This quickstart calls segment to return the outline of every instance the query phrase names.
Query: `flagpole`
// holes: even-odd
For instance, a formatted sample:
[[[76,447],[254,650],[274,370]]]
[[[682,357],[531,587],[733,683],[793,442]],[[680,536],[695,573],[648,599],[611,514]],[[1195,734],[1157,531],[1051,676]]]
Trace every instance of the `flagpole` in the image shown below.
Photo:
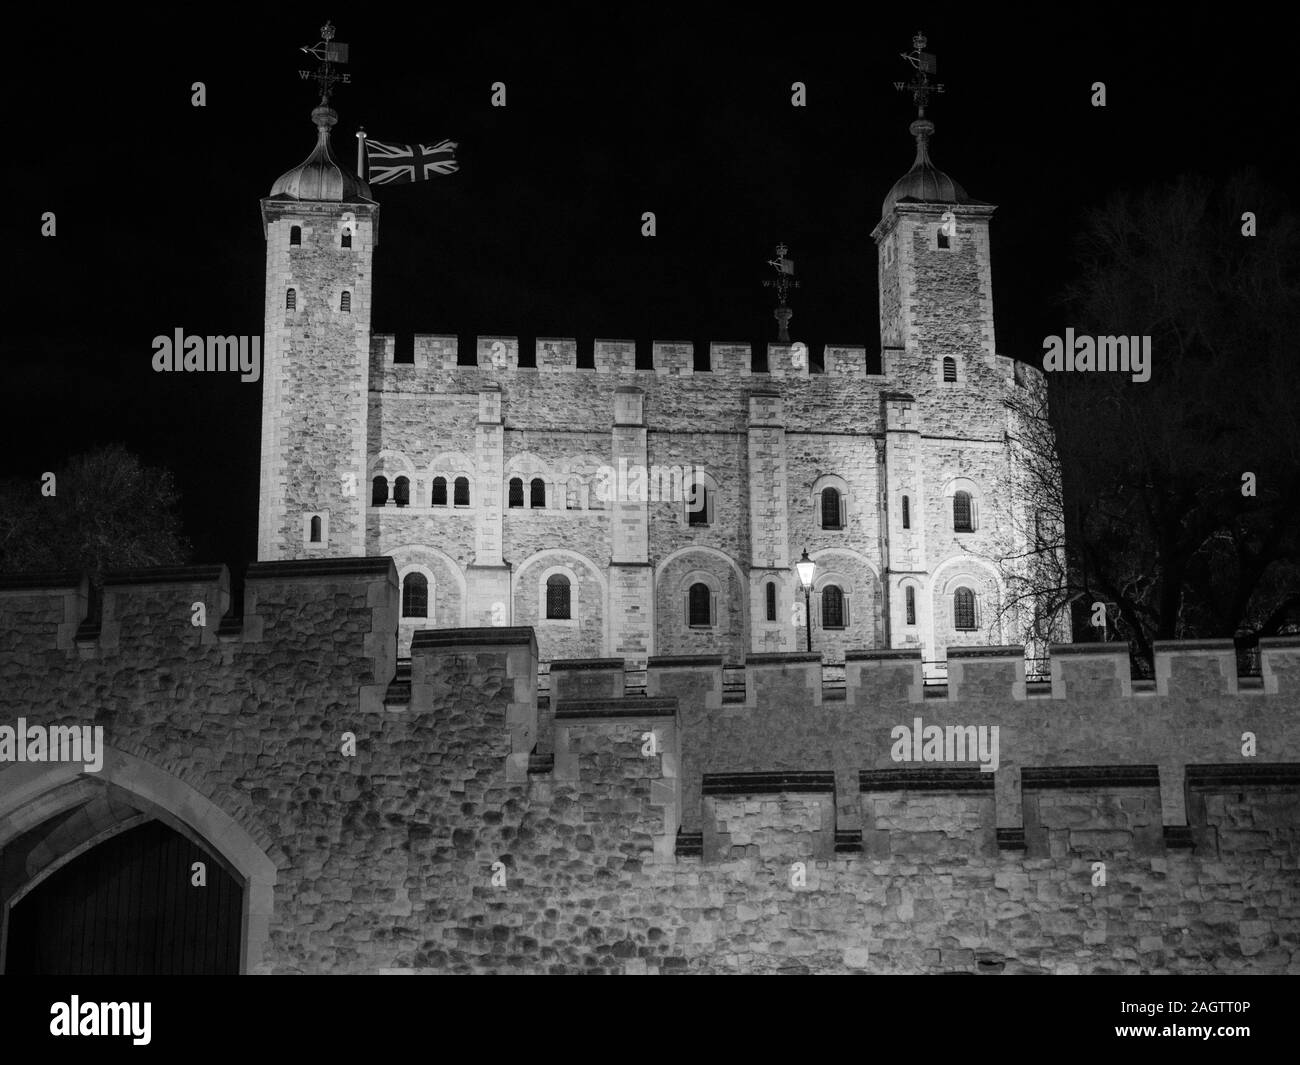
[[[356,135],[357,139],[357,175],[360,180],[366,180],[363,170],[364,143],[366,138],[366,134],[364,127],[360,127]]]

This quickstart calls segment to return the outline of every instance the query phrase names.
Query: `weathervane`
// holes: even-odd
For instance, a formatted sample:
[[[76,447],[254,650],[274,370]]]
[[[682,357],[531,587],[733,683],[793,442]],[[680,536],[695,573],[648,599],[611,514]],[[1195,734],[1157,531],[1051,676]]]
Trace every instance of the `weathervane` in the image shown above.
[[[911,82],[894,82],[894,88],[898,91],[911,90],[914,102],[918,108],[918,117],[924,117],[930,92],[944,93],[945,89],[944,83],[930,81],[930,75],[937,75],[937,60],[935,55],[924,51],[928,41],[920,30],[913,38],[914,51],[910,53],[900,53],[900,57],[910,63],[916,72]]]
[[[299,77],[304,80],[311,78],[318,81],[321,91],[321,106],[328,106],[332,86],[337,82],[350,84],[350,74],[338,74],[333,71],[333,64],[344,64],[348,62],[348,44],[332,42],[336,31],[332,23],[328,21],[321,29],[321,39],[315,46],[302,46],[299,51],[314,56],[322,62],[315,75],[305,70],[299,70]]]
[[[763,280],[763,287],[776,288],[778,304],[773,314],[779,324],[778,343],[789,344],[788,324],[792,316],[792,311],[788,305],[788,294],[790,289],[800,287],[800,283],[793,278],[795,264],[787,257],[788,247],[783,243],[778,243],[775,249],[777,259],[767,261],[777,272],[776,279]]]

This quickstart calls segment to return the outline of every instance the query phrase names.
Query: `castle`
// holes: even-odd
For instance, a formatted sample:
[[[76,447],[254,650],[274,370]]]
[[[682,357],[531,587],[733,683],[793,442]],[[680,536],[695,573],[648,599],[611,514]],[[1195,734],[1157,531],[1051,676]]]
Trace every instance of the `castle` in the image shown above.
[[[0,966],[6,973],[752,973],[1294,973],[1300,970],[1300,637],[1262,639],[1259,676],[1239,676],[1232,640],[1156,644],[1153,680],[1133,680],[1122,644],[1054,644],[1044,680],[1030,672],[998,603],[1010,574],[999,567],[1032,519],[1008,445],[1010,394],[1042,384],[1038,374],[994,352],[987,229],[991,212],[928,162],[929,121],[914,122],[918,161],[887,196],[878,228],[883,372],[867,374],[865,351],[830,347],[813,374],[795,345],[773,345],[756,373],[747,347],[713,344],[705,374],[686,345],[655,344],[653,370],[638,370],[630,343],[596,342],[593,370],[577,370],[573,340],[540,341],[530,368],[510,338],[481,338],[471,366],[448,337],[417,337],[411,362],[368,326],[379,207],[329,152],[333,111],[317,108],[318,148],[262,201],[268,245],[260,547],[235,613],[228,570],[218,564],[109,574],[97,613],[82,573],[0,578]],[[816,562],[815,653],[800,652],[792,562],[803,549]],[[668,492],[609,491],[601,469],[671,470]],[[72,740],[92,729],[103,739],[81,765]]]
[[[1006,595],[1011,558],[1021,555],[1036,510],[1007,441],[1015,415],[1006,402],[1013,392],[1041,383],[1041,371],[996,352],[988,234],[994,206],[974,200],[928,158],[933,122],[915,120],[916,163],[887,193],[875,232],[880,298],[880,372],[869,372],[865,349],[826,346],[816,373],[804,345],[772,344],[759,371],[748,345],[713,343],[703,372],[691,344],[653,343],[653,369],[638,369],[633,342],[595,340],[593,369],[579,369],[574,339],[538,339],[533,366],[522,365],[516,337],[478,337],[476,352],[459,351],[456,336],[416,336],[407,360],[399,359],[395,337],[370,333],[372,281],[381,212],[366,184],[333,158],[329,139],[337,114],[324,104],[313,112],[319,141],[308,159],[279,178],[261,205],[266,240],[265,351],[258,557],[264,560],[388,555],[395,559],[403,589],[402,654],[419,628],[490,625],[533,627],[543,660],[615,655],[643,665],[650,655],[716,653],[737,664],[749,654],[791,651],[805,647],[805,596],[792,564],[805,552],[816,565],[810,599],[811,640],[830,662],[860,648],[916,648],[937,661],[948,646],[1004,643],[1022,631]]]

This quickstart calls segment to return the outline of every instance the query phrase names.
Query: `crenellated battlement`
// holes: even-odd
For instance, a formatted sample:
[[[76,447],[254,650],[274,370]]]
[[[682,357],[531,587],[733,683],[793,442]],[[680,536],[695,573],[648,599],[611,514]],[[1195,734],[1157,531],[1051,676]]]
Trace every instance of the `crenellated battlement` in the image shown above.
[[[1206,972],[1205,958],[1231,958],[1233,971],[1294,971],[1300,958],[1276,945],[1300,892],[1293,827],[1300,781],[1300,637],[1261,641],[1262,677],[1239,678],[1230,640],[1157,644],[1155,680],[1132,682],[1126,653],[1110,645],[1053,646],[1049,681],[1029,679],[1022,647],[950,647],[946,685],[927,684],[919,651],[863,650],[846,653],[843,689],[828,689],[820,654],[754,654],[738,669],[716,655],[651,657],[637,685],[620,657],[550,662],[544,692],[532,627],[430,628],[414,634],[409,663],[395,658],[401,600],[392,559],[382,557],[255,564],[247,572],[242,613],[222,618],[232,592],[224,565],[157,569],[109,575],[95,623],[84,621],[92,598],[83,577],[60,573],[0,581],[0,727],[90,725],[103,728],[103,784],[144,794],[237,860],[268,870],[250,918],[249,971],[371,970],[385,967],[461,971],[484,918],[508,946],[492,966],[537,971],[537,956],[606,935],[622,946],[599,956],[608,971],[752,971],[751,938],[794,944],[813,971],[974,971],[977,950],[1019,971],[1107,971],[1117,957],[1155,956],[1145,967]],[[0,835],[35,822],[48,789],[94,786],[75,766],[0,762]],[[963,932],[950,951],[916,944],[947,941],[952,913],[999,913],[1002,905],[1019,916]],[[1118,912],[1104,930],[1061,908],[1061,899],[1085,895]],[[557,899],[590,898],[608,925],[593,933],[568,920]],[[342,869],[342,909],[316,905],[322,866]],[[1193,931],[1165,944],[1162,931],[1174,912]],[[492,900],[505,901],[515,923],[490,916]],[[1114,882],[1108,891],[1091,879],[1101,863]],[[1067,948],[1025,947],[1064,935]]]
[[[482,336],[475,339],[472,362],[460,363],[460,339],[454,335],[414,335],[410,362],[397,362],[396,338],[391,334],[373,334],[371,341],[371,371],[380,382],[395,374],[478,370],[485,373],[548,371],[555,372],[579,371],[576,339],[538,337],[534,343],[535,367],[520,367],[520,339],[508,336]],[[892,373],[889,352],[881,355],[882,373],[868,373],[866,347],[827,344],[811,351],[804,345],[770,343],[765,350],[766,374],[774,378],[802,379],[822,377],[873,378],[883,382]],[[655,374],[661,376],[691,376],[697,373],[697,345],[691,341],[654,341],[651,345],[651,367],[638,369],[636,341],[598,338],[593,341],[593,367],[582,371],[614,375]],[[704,353],[709,368],[698,373],[745,378],[764,373],[753,369],[754,351],[749,343],[711,342]],[[823,373],[810,372],[810,363],[819,357],[824,361]]]

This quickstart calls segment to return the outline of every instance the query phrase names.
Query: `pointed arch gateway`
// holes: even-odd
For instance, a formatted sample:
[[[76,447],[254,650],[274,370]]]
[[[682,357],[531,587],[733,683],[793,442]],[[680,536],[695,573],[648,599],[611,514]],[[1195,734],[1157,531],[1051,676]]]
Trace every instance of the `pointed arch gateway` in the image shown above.
[[[274,845],[261,829],[251,829],[186,781],[134,754],[105,745],[101,772],[85,773],[79,763],[12,763],[0,771],[0,966],[7,957],[13,909],[81,857],[152,822],[159,822],[206,852],[225,869],[209,870],[210,884],[214,874],[229,875],[239,890],[238,973],[270,972],[271,961],[266,952],[278,876]]]

